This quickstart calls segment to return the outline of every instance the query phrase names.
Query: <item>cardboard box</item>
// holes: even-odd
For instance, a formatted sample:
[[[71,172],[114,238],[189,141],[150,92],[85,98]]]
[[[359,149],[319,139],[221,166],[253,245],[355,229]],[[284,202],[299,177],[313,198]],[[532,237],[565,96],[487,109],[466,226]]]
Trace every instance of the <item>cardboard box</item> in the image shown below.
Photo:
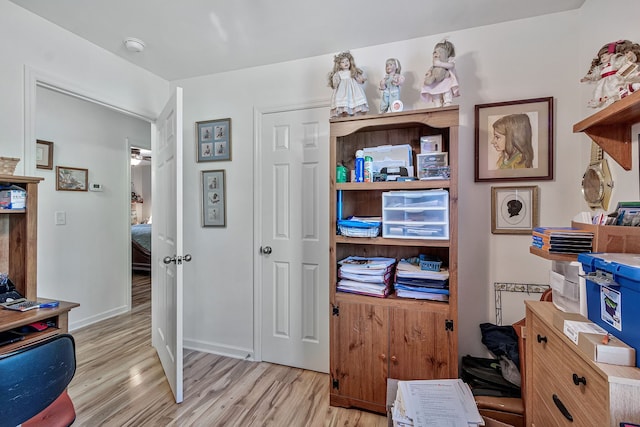
[[[558,311],[554,313],[553,324],[556,329],[560,330],[570,339],[576,344],[578,344],[579,334],[582,333],[591,333],[603,335],[607,335],[607,331],[595,323],[591,322],[578,313],[571,313]]]
[[[589,357],[596,362],[625,366],[635,366],[635,349],[615,337],[610,336],[607,345],[603,341],[605,335],[601,334],[584,333],[580,332],[578,340],[578,347]]]

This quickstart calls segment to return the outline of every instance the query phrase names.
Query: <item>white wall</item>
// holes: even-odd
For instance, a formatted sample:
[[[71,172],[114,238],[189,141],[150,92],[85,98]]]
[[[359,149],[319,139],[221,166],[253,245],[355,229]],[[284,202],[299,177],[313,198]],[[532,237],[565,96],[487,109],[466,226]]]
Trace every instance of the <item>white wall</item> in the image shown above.
[[[54,141],[54,165],[73,166],[89,168],[90,179],[94,178],[106,186],[104,194],[56,192],[53,172],[35,168],[35,157],[28,166],[25,162],[25,154],[32,148],[24,143],[28,133],[34,132],[33,139],[29,143],[35,146],[35,129],[25,132],[26,113],[35,114],[35,108],[25,96],[25,85],[30,86],[29,76],[34,76],[141,115],[155,117],[160,111],[169,94],[169,82],[135,66],[6,0],[0,0],[0,129],[0,155],[21,158],[15,173],[20,176],[26,172],[46,178],[40,187],[38,282],[40,295],[80,302],[81,307],[70,312],[70,328],[75,328],[122,310],[125,305],[122,294],[127,286],[128,271],[123,258],[126,254],[124,238],[126,229],[116,234],[129,207],[122,202],[108,203],[116,186],[128,192],[129,184],[125,178],[126,153],[123,130],[108,129],[97,135],[88,131],[84,122],[72,114],[62,117],[68,124],[65,129],[52,127],[55,133],[44,132],[39,138]],[[53,211],[66,210],[68,226],[53,227]],[[122,158],[120,165],[111,164],[119,155],[111,144],[101,139],[109,135],[117,136]],[[88,237],[94,241],[90,247],[82,246]],[[116,125],[116,119],[107,122]],[[48,120],[41,115],[40,121]],[[101,227],[94,227],[102,221]]]
[[[541,224],[566,225],[577,211],[586,209],[580,193],[580,182],[589,154],[588,138],[571,133],[573,124],[592,112],[584,106],[592,88],[579,83],[597,49],[606,42],[622,38],[638,41],[633,33],[640,6],[635,0],[588,0],[580,10],[446,34],[455,45],[462,96],[454,100],[460,105],[461,141],[460,212],[460,297],[459,318],[460,354],[483,352],[478,324],[493,319],[493,281],[544,283],[551,263],[528,254],[528,236],[490,235],[490,186],[513,185],[500,183],[475,184],[473,180],[474,104],[548,96],[555,97],[555,180],[515,184],[540,186]],[[185,89],[185,160],[188,166],[185,178],[185,249],[196,256],[185,273],[185,345],[241,357],[253,350],[253,282],[252,259],[255,255],[253,244],[253,110],[328,100],[330,91],[325,82],[332,63],[332,54],[290,62],[174,82]],[[52,75],[110,103],[153,117],[159,112],[168,92],[166,82],[35,16],[5,0],[0,0],[0,92],[0,149],[3,155],[23,157],[23,69],[25,65]],[[370,81],[367,92],[373,108],[380,102],[374,85],[382,76],[386,57],[399,57],[406,77],[402,97],[407,109],[426,108],[419,100],[420,81],[431,61],[431,52],[440,35],[352,51],[358,64],[368,72]],[[200,228],[198,192],[200,171],[221,168],[227,170],[228,225],[225,229]],[[233,121],[233,161],[196,164],[194,121],[232,117]],[[638,198],[637,142],[634,142],[634,169],[625,173],[611,163],[616,182],[613,200]],[[39,281],[44,278],[42,263],[54,263],[63,256],[56,253],[39,256]],[[71,316],[72,325],[86,322],[90,306],[87,311],[73,310]],[[57,298],[70,286],[66,283],[54,283]],[[83,293],[87,283],[71,285],[72,292]],[[78,265],[85,262],[95,251],[77,260]],[[48,240],[41,235],[40,244],[55,246]],[[80,164],[84,158],[72,158]]]
[[[456,67],[461,85],[461,96],[454,101],[460,105],[460,139],[461,143],[459,217],[459,342],[460,354],[481,354],[486,350],[480,342],[479,323],[494,321],[493,282],[548,283],[549,262],[529,254],[530,236],[492,235],[490,231],[491,186],[536,185],[540,188],[540,224],[567,226],[574,215],[585,208],[579,188],[589,147],[582,135],[572,134],[573,124],[592,112],[582,106],[587,99],[586,90],[579,82],[596,50],[609,39],[632,38],[633,19],[638,13],[618,13],[623,10],[640,12],[640,5],[632,0],[616,1],[616,8],[595,0],[588,0],[584,9],[446,34],[456,46]],[[199,171],[223,167],[227,172],[228,203],[228,226],[223,229],[200,228],[198,192],[185,192],[185,238],[189,252],[199,255],[185,272],[189,295],[185,300],[185,346],[242,356],[253,349],[253,270],[247,267],[257,252],[254,247],[252,173],[254,106],[258,110],[327,100],[332,92],[326,85],[326,76],[332,66],[332,55],[328,55],[273,65],[173,82],[184,88],[185,110],[185,141],[195,141],[193,122],[226,117],[233,117],[233,162],[196,163],[195,144],[185,144],[185,161],[196,167],[184,177],[185,188],[199,188]],[[555,97],[555,176],[553,181],[474,183],[474,108],[475,104],[542,97]],[[379,98],[375,85],[382,77],[385,58],[399,57],[406,78],[401,97],[408,110],[428,107],[419,100],[420,80],[430,64],[433,46],[444,34],[351,51],[357,62],[369,75],[367,93],[372,110],[378,106]],[[616,180],[633,182],[631,192],[623,182],[616,182],[621,199],[637,199],[637,165],[632,172],[618,175]],[[600,22],[617,22],[615,28],[626,28],[617,35],[611,26],[602,26]],[[524,305],[515,308],[524,316]]]

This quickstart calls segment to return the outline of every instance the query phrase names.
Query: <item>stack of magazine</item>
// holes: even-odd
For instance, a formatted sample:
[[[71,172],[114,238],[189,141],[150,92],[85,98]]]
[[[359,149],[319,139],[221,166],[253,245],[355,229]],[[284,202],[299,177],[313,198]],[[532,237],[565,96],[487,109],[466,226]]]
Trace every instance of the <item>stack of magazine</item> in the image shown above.
[[[566,254],[574,254],[588,252],[592,252],[592,244],[594,233],[577,228],[567,227],[537,227],[533,229],[532,238],[532,246],[549,253]]]
[[[396,262],[396,258],[374,257],[366,257],[350,256],[338,262],[339,267],[338,272],[339,280],[337,284],[337,291],[380,297],[387,297],[391,292],[391,286],[394,267]]]
[[[421,270],[420,264],[407,259],[403,259],[398,262],[396,269],[395,282],[395,291],[397,297],[442,301],[448,301],[449,297],[449,289],[448,285],[449,273],[447,269],[442,269],[438,271]]]

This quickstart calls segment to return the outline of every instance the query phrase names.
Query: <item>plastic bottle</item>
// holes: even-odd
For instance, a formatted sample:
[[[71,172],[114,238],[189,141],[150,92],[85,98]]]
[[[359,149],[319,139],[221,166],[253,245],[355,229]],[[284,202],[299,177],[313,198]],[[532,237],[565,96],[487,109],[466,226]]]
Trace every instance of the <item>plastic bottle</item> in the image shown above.
[[[373,161],[372,157],[368,156],[364,156],[364,182],[373,182]]]
[[[363,150],[357,150],[356,152],[355,167],[355,182],[364,182],[364,154]]]
[[[341,164],[338,164],[336,168],[336,182],[339,183],[343,183],[347,182],[347,168]]]

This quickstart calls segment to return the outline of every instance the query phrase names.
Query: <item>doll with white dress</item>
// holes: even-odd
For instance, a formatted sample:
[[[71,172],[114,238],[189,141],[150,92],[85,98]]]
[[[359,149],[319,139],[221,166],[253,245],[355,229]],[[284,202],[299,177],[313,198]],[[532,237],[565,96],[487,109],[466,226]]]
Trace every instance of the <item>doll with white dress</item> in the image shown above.
[[[390,111],[393,103],[400,100],[400,87],[404,82],[405,78],[401,74],[401,66],[399,60],[395,58],[389,58],[385,63],[385,77],[380,81],[379,88],[382,92],[382,95],[380,107],[380,113],[384,113]]]
[[[592,98],[587,103],[588,107],[596,108],[609,105],[620,98],[620,89],[625,85],[625,79],[619,72],[620,68],[624,66],[628,59],[624,54],[631,50],[634,43],[628,40],[620,40],[605,45],[598,51],[597,55],[592,61],[591,66],[588,72],[579,82],[584,82],[595,83],[595,86]]]
[[[357,115],[366,114],[369,110],[368,104],[363,85],[366,81],[366,77],[363,71],[356,66],[354,59],[350,52],[346,51],[334,56],[334,66],[332,71],[329,75],[329,85],[333,90],[331,101],[330,117],[350,116]]]
[[[426,72],[425,77],[424,84],[421,91],[421,99],[426,102],[433,102],[436,107],[447,106],[451,104],[453,97],[459,96],[459,86],[455,70],[455,49],[453,44],[445,39],[435,45],[433,53],[433,66]]]

